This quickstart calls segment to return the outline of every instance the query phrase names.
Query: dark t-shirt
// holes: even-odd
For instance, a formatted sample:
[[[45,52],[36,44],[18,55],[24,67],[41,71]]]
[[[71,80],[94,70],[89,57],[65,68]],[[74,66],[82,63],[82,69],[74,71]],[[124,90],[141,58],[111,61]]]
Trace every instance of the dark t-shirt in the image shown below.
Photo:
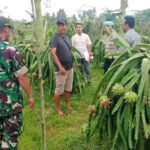
[[[72,44],[71,46],[71,41],[68,36],[62,37],[58,32],[52,39],[50,43],[50,47],[53,48],[57,48],[56,53],[57,56],[60,62],[65,69],[68,70],[72,69],[72,57],[71,50]],[[59,71],[59,70],[58,66],[54,63],[55,69],[55,71]]]

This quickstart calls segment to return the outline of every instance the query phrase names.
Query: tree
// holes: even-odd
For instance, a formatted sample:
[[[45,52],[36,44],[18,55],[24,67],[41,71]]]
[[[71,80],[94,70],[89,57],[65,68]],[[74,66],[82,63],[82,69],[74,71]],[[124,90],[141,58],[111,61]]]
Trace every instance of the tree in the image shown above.
[[[118,16],[119,14],[118,13],[120,12],[116,11],[107,9],[101,14],[100,13],[100,18],[106,20],[114,21]]]
[[[59,9],[57,13],[57,20],[60,19],[67,19],[67,17],[66,13],[64,9]]]
[[[148,9],[141,11],[137,11],[135,16],[136,24],[136,29],[140,34],[144,34],[145,35],[150,34],[150,27],[149,29],[150,25],[150,16],[149,18],[150,14],[150,9]]]
[[[96,17],[96,8],[91,8],[93,9],[84,10],[79,13],[79,18],[81,18],[81,19],[86,17],[92,20],[94,20]]]
[[[3,7],[0,11],[0,15],[3,14],[4,14],[4,12],[7,8],[7,6]]]
[[[128,0],[121,0],[120,10],[123,16],[124,16],[126,12],[126,8],[128,7]]]

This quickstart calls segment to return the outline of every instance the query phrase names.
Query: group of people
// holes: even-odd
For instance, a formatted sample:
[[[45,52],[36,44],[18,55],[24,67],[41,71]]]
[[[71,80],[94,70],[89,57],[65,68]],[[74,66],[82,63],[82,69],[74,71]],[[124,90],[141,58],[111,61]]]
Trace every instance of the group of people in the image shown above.
[[[73,109],[70,104],[70,97],[72,89],[73,79],[73,68],[72,55],[71,48],[73,47],[77,49],[81,55],[81,59],[80,57],[79,62],[81,64],[80,68],[81,72],[84,67],[87,76],[88,82],[89,85],[93,84],[92,83],[90,71],[90,64],[89,64],[91,57],[92,59],[91,46],[92,42],[87,34],[83,33],[83,27],[82,23],[77,23],[76,26],[76,34],[74,35],[70,41],[69,37],[65,34],[65,32],[67,28],[67,24],[66,20],[58,20],[57,22],[58,32],[52,39],[50,43],[51,51],[53,57],[55,68],[56,87],[54,96],[56,107],[57,113],[62,116],[66,115],[65,114],[61,109],[60,104],[60,98],[64,93],[66,100],[66,104],[68,108],[69,109],[73,111]],[[131,48],[134,48],[137,44],[141,42],[141,37],[134,29],[135,21],[133,17],[131,16],[126,16],[124,19],[123,30],[125,34],[124,38],[129,44]],[[115,45],[113,38],[106,32],[105,36],[104,34],[103,42],[105,46],[106,52],[107,53],[115,51],[125,51]],[[110,56],[110,57],[105,59],[104,66],[104,71],[106,72],[112,63],[115,59],[114,56]],[[105,21],[103,26],[107,26],[108,29],[111,33],[111,31],[114,27],[114,23],[111,21]]]
[[[17,150],[18,138],[23,130],[23,121],[22,117],[23,101],[21,89],[20,86],[24,89],[28,96],[29,106],[33,109],[35,102],[27,75],[27,69],[24,64],[22,57],[19,52],[16,46],[11,45],[9,42],[11,26],[6,18],[0,16],[0,150]],[[92,43],[88,35],[83,32],[83,27],[82,23],[76,23],[76,34],[70,39],[66,34],[67,25],[67,21],[62,19],[57,21],[58,33],[50,40],[51,53],[53,57],[55,69],[55,73],[56,85],[54,97],[56,106],[57,113],[61,116],[65,116],[65,113],[61,110],[60,101],[61,95],[65,94],[67,108],[73,111],[74,110],[70,103],[70,98],[72,89],[73,81],[73,64],[71,48],[74,47],[78,50],[81,55],[79,62],[81,65],[80,71],[84,68],[87,76],[88,85],[92,85],[90,70],[90,61],[92,57],[91,48]],[[123,28],[125,32],[125,38],[131,47],[133,48],[142,40],[139,34],[135,32],[134,27],[135,22],[133,17],[127,16],[123,25]],[[117,50],[117,46],[114,44],[112,39],[107,35],[104,41],[106,52],[113,50]],[[114,26],[114,23],[110,21],[106,21],[104,24],[111,30]],[[105,65],[109,64],[110,65],[115,58],[109,58],[105,61]],[[108,66],[105,68],[108,69]]]
[[[130,16],[125,16],[124,19],[124,23],[122,24],[123,32],[125,33],[124,36],[125,41],[128,43],[131,48],[135,48],[137,44],[141,43],[141,37],[134,29],[135,24],[135,20],[134,17]],[[104,29],[104,33],[103,42],[105,46],[105,53],[114,52],[124,52],[125,50],[124,48],[117,46],[114,42],[114,40],[112,36],[110,36],[110,32],[113,30],[115,25],[114,22],[110,21],[105,21],[104,24],[105,27],[107,27],[106,32]],[[118,56],[110,56],[109,58],[105,58],[104,65],[104,72],[108,72],[107,71],[112,63],[115,59]]]

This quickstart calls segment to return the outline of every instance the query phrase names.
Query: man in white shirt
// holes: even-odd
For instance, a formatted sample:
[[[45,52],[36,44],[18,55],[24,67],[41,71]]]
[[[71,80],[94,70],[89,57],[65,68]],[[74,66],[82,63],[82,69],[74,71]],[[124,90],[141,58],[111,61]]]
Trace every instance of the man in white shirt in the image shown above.
[[[89,86],[90,85],[92,84],[90,70],[90,64],[89,64],[91,56],[92,56],[91,51],[91,45],[92,43],[88,35],[84,33],[83,32],[83,27],[82,23],[77,23],[76,26],[76,32],[77,32],[72,38],[72,46],[76,48],[80,53],[82,57],[80,60],[81,65],[81,69],[83,65],[84,68],[87,76],[88,82]]]

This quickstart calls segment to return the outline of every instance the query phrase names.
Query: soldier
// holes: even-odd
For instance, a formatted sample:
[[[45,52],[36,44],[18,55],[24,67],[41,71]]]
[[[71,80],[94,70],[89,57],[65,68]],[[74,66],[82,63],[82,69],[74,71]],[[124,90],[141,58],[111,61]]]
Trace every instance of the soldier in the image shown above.
[[[26,74],[27,70],[23,63],[23,60],[16,47],[12,46],[8,41],[10,36],[10,29],[11,27],[7,19],[1,16],[0,17],[0,149],[3,150],[16,150],[17,148],[18,139],[23,129],[22,122],[23,124],[22,115],[22,110],[23,106],[22,93],[20,87],[21,86],[25,91],[28,95],[29,99],[29,105],[30,107],[34,107],[34,100],[27,75]]]

